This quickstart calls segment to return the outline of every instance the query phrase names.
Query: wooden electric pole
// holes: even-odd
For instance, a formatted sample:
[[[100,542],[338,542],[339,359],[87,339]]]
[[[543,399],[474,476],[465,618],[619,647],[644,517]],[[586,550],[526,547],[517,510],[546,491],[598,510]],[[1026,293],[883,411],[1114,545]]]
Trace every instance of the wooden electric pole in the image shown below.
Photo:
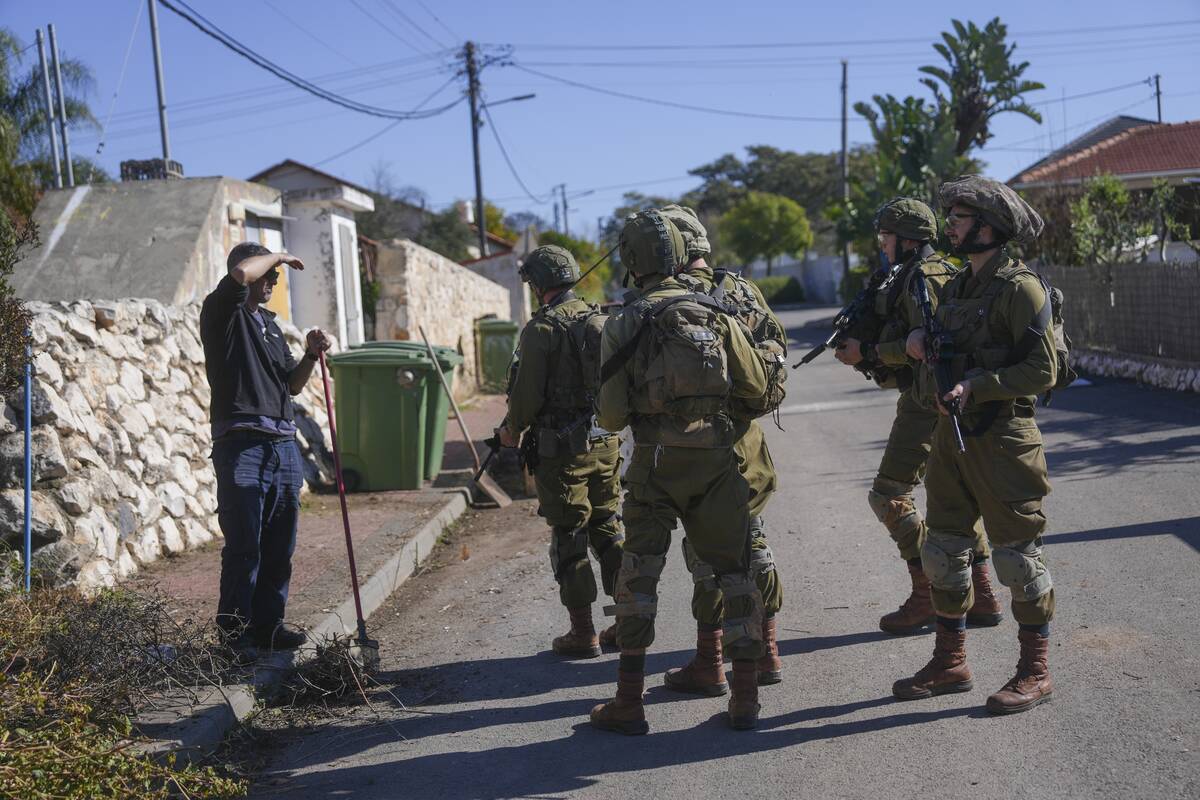
[[[480,257],[487,257],[489,253],[487,243],[486,218],[483,194],[479,142],[479,130],[482,124],[480,118],[478,68],[476,60],[476,50],[473,42],[468,41],[464,48],[464,56],[468,80],[468,84],[474,166],[475,194],[475,223],[478,233]]]

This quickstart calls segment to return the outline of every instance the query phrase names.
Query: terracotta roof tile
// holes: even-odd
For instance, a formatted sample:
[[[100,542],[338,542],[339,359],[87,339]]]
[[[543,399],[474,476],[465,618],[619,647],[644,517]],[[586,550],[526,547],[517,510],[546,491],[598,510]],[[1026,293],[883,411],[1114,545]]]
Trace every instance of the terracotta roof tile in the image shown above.
[[[1146,174],[1160,174],[1183,170],[1200,170],[1200,120],[1170,124],[1150,124],[1129,129],[1089,147],[1056,160],[1022,172],[1009,182],[1015,185],[1072,181],[1107,173],[1115,175]]]

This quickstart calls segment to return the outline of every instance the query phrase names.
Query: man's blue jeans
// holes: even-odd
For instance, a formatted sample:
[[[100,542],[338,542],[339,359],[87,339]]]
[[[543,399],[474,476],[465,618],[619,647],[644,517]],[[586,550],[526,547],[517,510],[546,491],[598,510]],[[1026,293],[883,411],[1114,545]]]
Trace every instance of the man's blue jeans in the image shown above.
[[[224,538],[217,625],[228,633],[247,626],[252,633],[269,634],[283,620],[291,573],[291,557],[295,546],[303,473],[301,455],[294,439],[259,437],[235,432],[214,442],[212,455],[217,481],[218,519]]]

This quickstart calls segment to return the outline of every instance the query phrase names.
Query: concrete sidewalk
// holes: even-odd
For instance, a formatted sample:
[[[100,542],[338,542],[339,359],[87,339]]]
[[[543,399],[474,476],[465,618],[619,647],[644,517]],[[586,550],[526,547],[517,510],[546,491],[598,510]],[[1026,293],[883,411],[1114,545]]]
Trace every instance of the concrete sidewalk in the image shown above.
[[[447,423],[446,456],[442,472],[430,487],[417,490],[354,494],[348,496],[348,508],[364,615],[368,617],[421,566],[444,531],[466,510],[471,499],[467,485],[473,470],[471,455],[457,424],[451,419]],[[302,505],[286,621],[308,631],[312,641],[355,632],[356,618],[338,496],[307,494]],[[161,708],[141,714],[136,722],[137,729],[156,743],[149,750],[176,752],[185,759],[213,749],[236,723],[250,714],[259,700],[272,694],[287,671],[312,655],[311,647],[294,652],[273,653],[260,659],[248,672],[244,683],[199,689],[165,701]],[[220,571],[220,542],[212,546],[153,564],[125,584],[129,589],[166,595],[173,616],[201,621],[215,619]],[[462,411],[481,456],[487,451],[482,442],[504,414],[504,397],[479,396]]]

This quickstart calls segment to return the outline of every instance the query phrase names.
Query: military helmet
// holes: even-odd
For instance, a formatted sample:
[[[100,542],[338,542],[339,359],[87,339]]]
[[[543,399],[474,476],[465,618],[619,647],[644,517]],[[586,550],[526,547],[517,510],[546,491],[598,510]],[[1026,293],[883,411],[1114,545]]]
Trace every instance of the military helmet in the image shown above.
[[[521,277],[537,289],[542,290],[573,284],[579,279],[579,268],[573,255],[563,247],[555,245],[543,245],[533,250],[526,256],[519,269]]]
[[[694,210],[688,207],[675,204],[671,204],[661,207],[660,212],[677,227],[683,239],[687,261],[691,261],[705,256],[711,253],[711,246],[707,237],[707,232]]]
[[[885,231],[896,234],[899,238],[922,242],[930,241],[937,237],[938,227],[936,216],[927,204],[915,198],[907,197],[897,197],[886,203],[878,209],[874,219],[874,227],[876,231]]]
[[[621,262],[630,273],[640,276],[654,274],[672,275],[683,262],[686,252],[682,235],[673,222],[657,210],[648,210],[627,216],[619,238],[619,251]]]
[[[982,220],[993,228],[1002,240],[1012,240],[1022,244],[1029,244],[1041,234],[1044,224],[1040,215],[1021,198],[1013,189],[1001,182],[978,175],[966,175],[940,185],[938,193],[939,201],[943,208],[948,209],[957,204],[967,206],[979,212]]]

